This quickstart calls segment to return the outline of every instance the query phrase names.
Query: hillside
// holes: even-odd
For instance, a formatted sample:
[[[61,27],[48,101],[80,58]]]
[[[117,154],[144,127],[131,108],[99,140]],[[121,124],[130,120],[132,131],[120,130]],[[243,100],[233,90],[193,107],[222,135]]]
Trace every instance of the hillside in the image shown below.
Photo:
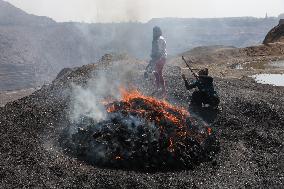
[[[229,46],[216,46],[198,47],[191,50],[183,53],[169,60],[169,65],[174,65],[178,66],[182,68],[184,73],[188,74],[189,72],[186,68],[181,56],[184,56],[187,60],[190,59],[194,62],[190,65],[195,69],[200,69],[206,67],[210,70],[210,75],[217,77],[224,78],[241,78],[257,74],[266,73],[274,73],[283,74],[284,72],[283,67],[276,67],[272,66],[272,63],[277,61],[284,60],[284,43],[276,42],[278,43],[272,43],[268,45],[259,45],[242,48],[238,48]]]
[[[0,90],[11,90],[25,88],[33,86],[40,86],[44,83],[49,83],[61,69],[95,62],[106,53],[126,53],[132,56],[142,59],[148,59],[151,47],[152,27],[159,24],[164,31],[164,34],[167,39],[169,56],[173,56],[198,46],[221,45],[240,47],[251,45],[260,44],[269,29],[278,22],[278,18],[273,18],[263,19],[247,17],[243,18],[197,19],[164,18],[158,19],[153,19],[147,23],[119,23],[97,24],[72,23],[57,23],[50,18],[37,16],[28,14],[4,1],[0,0],[0,77],[1,81]]]
[[[27,26],[36,26],[34,25],[40,26],[52,24],[53,24],[56,22],[51,19],[47,17],[31,15],[32,14],[28,14],[20,9],[15,7],[9,3],[5,1],[1,0],[0,3],[0,25],[5,25],[10,26],[8,25]]]

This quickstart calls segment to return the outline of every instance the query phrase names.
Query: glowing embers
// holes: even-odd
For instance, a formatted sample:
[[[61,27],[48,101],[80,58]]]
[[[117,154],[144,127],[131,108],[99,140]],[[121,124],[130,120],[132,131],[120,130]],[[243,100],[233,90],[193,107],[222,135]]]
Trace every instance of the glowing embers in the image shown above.
[[[174,106],[164,101],[158,100],[152,97],[143,96],[137,91],[128,92],[123,89],[121,100],[105,104],[107,112],[107,120],[97,123],[89,119],[82,119],[81,123],[76,125],[80,127],[79,131],[72,135],[71,141],[65,141],[65,146],[67,145],[73,154],[91,163],[102,166],[107,166],[125,168],[188,168],[200,163],[200,162],[210,160],[214,154],[218,151],[218,143],[215,138],[211,128],[202,122],[190,116],[186,110]]]

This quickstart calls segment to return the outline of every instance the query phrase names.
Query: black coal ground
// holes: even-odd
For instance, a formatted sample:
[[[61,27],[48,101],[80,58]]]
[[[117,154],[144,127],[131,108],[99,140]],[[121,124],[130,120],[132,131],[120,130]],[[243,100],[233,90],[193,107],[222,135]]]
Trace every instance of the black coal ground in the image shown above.
[[[248,78],[238,79],[216,79],[216,84],[222,100],[221,105],[222,109],[212,126],[219,134],[221,150],[213,162],[204,163],[192,170],[187,170],[150,173],[99,168],[87,164],[63,153],[56,142],[60,133],[64,127],[67,118],[64,112],[68,110],[68,89],[63,89],[71,80],[77,83],[84,83],[88,79],[87,75],[94,67],[86,66],[57,79],[52,85],[44,87],[30,96],[6,105],[5,107],[0,109],[0,141],[0,176],[2,188],[22,188],[26,187],[49,188],[64,188],[68,187],[77,188],[89,187],[104,188],[242,188],[246,187],[267,188],[281,188],[284,183],[284,153],[283,149],[284,139],[283,127],[284,123],[284,88],[258,84]],[[174,74],[175,70],[169,70],[165,73],[168,83],[170,101],[185,105],[188,94],[185,90],[180,75]],[[140,77],[141,73],[136,78]]]

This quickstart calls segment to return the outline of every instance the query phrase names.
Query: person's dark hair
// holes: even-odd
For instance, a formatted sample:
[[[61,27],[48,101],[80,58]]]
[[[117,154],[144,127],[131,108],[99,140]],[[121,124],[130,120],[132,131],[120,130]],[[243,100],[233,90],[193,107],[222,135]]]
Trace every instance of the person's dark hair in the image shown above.
[[[160,37],[161,35],[162,37],[162,31],[160,27],[156,26],[153,28],[153,39],[156,39]]]
[[[206,68],[202,69],[198,72],[198,75],[206,75],[207,77],[208,73],[208,69]]]

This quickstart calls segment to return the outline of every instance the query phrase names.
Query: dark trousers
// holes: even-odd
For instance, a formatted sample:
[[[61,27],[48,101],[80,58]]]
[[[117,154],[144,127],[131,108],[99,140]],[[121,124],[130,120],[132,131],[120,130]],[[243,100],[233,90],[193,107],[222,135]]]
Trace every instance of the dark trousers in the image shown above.
[[[218,96],[217,95],[213,95],[209,96],[207,93],[200,91],[194,91],[192,95],[191,102],[192,105],[198,106],[202,106],[202,102],[204,104],[208,104],[213,107],[217,107],[219,105],[220,101]]]

